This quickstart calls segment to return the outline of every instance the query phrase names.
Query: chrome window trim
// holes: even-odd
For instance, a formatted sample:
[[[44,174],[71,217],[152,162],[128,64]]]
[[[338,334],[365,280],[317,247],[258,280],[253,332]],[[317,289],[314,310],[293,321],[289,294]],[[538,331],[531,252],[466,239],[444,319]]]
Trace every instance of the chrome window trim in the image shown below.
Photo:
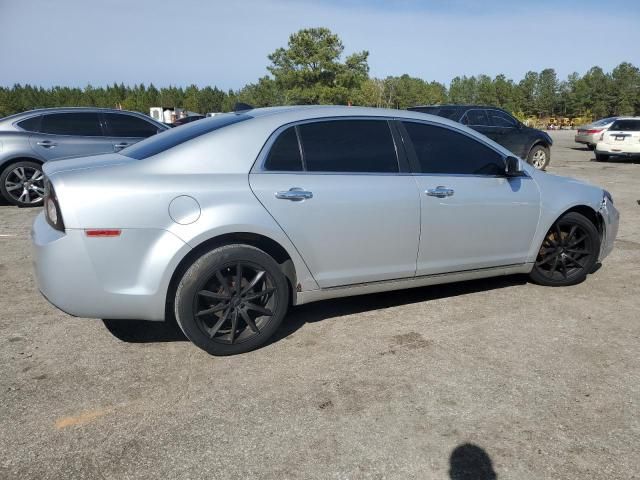
[[[378,176],[411,176],[411,172],[401,172],[400,157],[399,159],[400,152],[396,140],[389,122],[394,121],[395,117],[385,116],[376,116],[357,115],[353,116],[340,116],[322,117],[300,120],[292,122],[282,125],[272,132],[259,153],[249,173],[252,174],[286,174],[309,175],[344,175],[349,176],[362,175],[369,176],[373,175]],[[264,165],[273,145],[280,134],[290,127],[294,127],[298,138],[303,167],[306,168],[306,163],[304,157],[304,147],[297,127],[305,124],[329,121],[340,121],[355,120],[385,121],[389,130],[389,134],[393,143],[396,156],[396,160],[398,168],[398,172],[374,172],[320,171],[296,170],[297,171],[267,170]]]

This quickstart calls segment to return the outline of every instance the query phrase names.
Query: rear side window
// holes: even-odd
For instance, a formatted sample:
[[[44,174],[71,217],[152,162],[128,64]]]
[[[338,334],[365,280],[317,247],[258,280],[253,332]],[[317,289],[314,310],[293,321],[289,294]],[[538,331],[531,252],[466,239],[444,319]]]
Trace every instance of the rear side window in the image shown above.
[[[616,120],[612,125],[609,130],[616,131],[640,131],[640,120]]]
[[[140,160],[153,156],[197,137],[214,131],[236,123],[251,119],[251,116],[246,114],[237,114],[229,113],[215,116],[201,121],[193,122],[184,125],[179,128],[170,129],[146,139],[120,151],[119,153],[126,156]]]
[[[99,119],[98,113],[86,112],[72,112],[68,113],[50,114],[43,116],[40,132],[44,133],[62,135],[85,136],[102,136],[103,134]]]
[[[466,122],[462,122],[471,126],[488,126],[489,124],[485,110],[473,109],[466,112]]]
[[[17,123],[16,125],[24,130],[31,132],[40,132],[40,125],[43,116],[39,115],[34,117],[29,118]]]
[[[268,156],[265,162],[265,169],[272,171],[299,171],[303,170],[300,148],[296,132],[295,127],[291,127],[280,134],[272,146]]]
[[[141,118],[132,115],[112,113],[105,113],[104,115],[107,123],[109,134],[110,136],[123,137],[131,137],[146,138],[158,133],[158,127],[151,123]]]
[[[421,173],[432,174],[466,174],[495,176],[504,174],[504,162],[501,155],[478,141],[468,136],[450,129],[431,125],[409,122],[403,122],[416,153]]]
[[[516,120],[512,117],[503,112],[496,110],[489,110],[488,113],[489,115],[490,125],[498,127],[507,128],[514,128],[517,124]]]
[[[305,164],[307,171],[329,172],[378,173],[393,173],[399,171],[395,146],[388,122],[384,120],[336,120],[303,124],[298,126]]]

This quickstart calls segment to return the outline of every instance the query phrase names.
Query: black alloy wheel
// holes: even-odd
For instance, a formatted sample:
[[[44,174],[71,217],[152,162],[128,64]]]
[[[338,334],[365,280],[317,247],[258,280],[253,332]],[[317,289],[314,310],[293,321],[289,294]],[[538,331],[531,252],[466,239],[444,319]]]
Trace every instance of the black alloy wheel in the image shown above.
[[[576,212],[570,212],[559,219],[551,228],[545,237],[539,250],[531,276],[533,280],[540,284],[552,286],[564,286],[580,283],[592,269],[597,259],[600,246],[600,240],[598,232],[592,222],[582,215]]]
[[[217,269],[211,277],[203,281],[195,296],[193,309],[196,323],[211,340],[225,344],[239,343],[258,335],[274,314],[275,301],[275,283],[269,274],[258,265],[237,261]]]
[[[185,273],[177,287],[175,299],[175,314],[177,322],[187,337],[196,345],[214,355],[227,355],[246,352],[264,344],[278,328],[288,308],[289,292],[286,278],[273,258],[257,248],[246,245],[227,245],[208,252],[194,262]]]

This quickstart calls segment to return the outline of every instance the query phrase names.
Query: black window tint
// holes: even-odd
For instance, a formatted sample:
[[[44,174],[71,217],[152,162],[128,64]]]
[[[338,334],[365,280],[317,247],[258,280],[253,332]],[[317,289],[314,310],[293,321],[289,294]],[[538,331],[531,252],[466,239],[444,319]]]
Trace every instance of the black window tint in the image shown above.
[[[489,113],[490,125],[494,126],[506,128],[514,128],[517,124],[516,120],[512,117],[503,112],[495,110],[491,110],[487,113]]]
[[[109,129],[109,133],[111,136],[122,137],[133,137],[146,138],[158,133],[158,127],[147,121],[141,118],[126,114],[108,113],[104,113]]]
[[[295,127],[291,127],[280,134],[272,146],[265,164],[265,169],[273,171],[302,171],[302,162],[298,140],[295,129]]]
[[[500,175],[504,173],[504,162],[501,155],[478,141],[466,135],[446,128],[410,122],[403,122],[415,149],[418,160],[422,173],[443,174],[466,174],[489,175]]]
[[[102,130],[99,121],[98,113],[84,112],[74,112],[70,113],[49,114],[43,116],[41,127],[41,132],[52,134],[66,135],[87,136],[102,136]]]
[[[251,119],[251,116],[244,114],[235,114],[229,113],[216,116],[205,120],[189,123],[179,128],[170,129],[141,141],[120,151],[119,153],[135,159],[142,160],[162,152],[197,137],[239,122]]]
[[[17,123],[17,126],[27,131],[34,132],[40,132],[40,127],[42,116],[39,115],[34,117],[29,118]]]
[[[395,147],[388,123],[383,120],[338,120],[303,124],[298,127],[301,139],[306,167],[308,171],[389,173],[399,171]]]
[[[609,130],[612,131],[640,131],[640,120],[616,120],[612,125]]]
[[[467,121],[466,124],[473,126],[487,126],[489,125],[486,113],[484,110],[477,109],[473,109],[466,112]]]

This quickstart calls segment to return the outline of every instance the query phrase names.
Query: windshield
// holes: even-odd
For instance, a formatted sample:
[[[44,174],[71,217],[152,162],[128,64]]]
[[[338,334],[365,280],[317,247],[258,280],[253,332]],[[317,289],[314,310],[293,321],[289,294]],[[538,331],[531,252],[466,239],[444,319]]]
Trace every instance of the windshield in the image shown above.
[[[638,120],[618,120],[613,123],[609,130],[612,131],[640,131],[640,119]]]
[[[615,117],[611,117],[609,118],[605,118],[594,122],[593,125],[596,126],[605,126],[615,121]]]
[[[174,147],[187,141],[200,136],[236,123],[253,118],[250,115],[230,113],[215,116],[209,119],[204,119],[199,121],[187,123],[182,126],[167,130],[161,133],[148,138],[120,151],[119,153],[126,156],[140,160],[150,157]]]

